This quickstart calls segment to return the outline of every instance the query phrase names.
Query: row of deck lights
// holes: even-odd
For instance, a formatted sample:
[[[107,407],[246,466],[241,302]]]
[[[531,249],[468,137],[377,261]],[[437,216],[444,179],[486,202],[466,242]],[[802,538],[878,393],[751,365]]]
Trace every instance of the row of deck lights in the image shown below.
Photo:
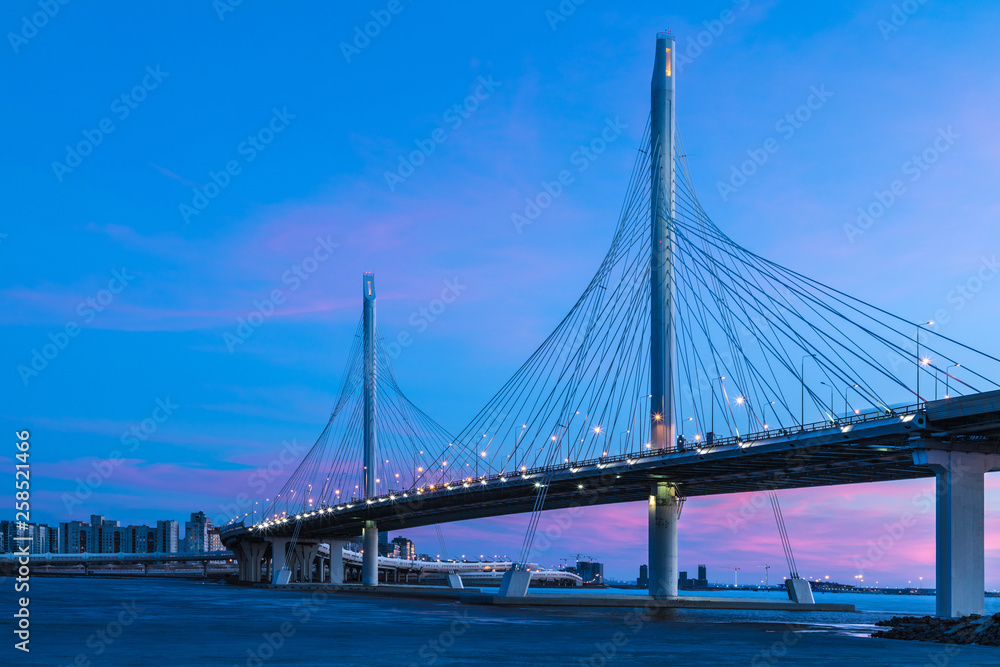
[[[421,495],[426,492],[443,491],[449,491],[459,488],[469,488],[475,480],[470,477],[460,483],[448,482],[441,485],[431,485],[417,489],[416,494]],[[342,511],[346,509],[353,509],[357,503],[353,503],[339,506],[323,508],[293,516],[298,520],[336,511]],[[263,528],[289,521],[289,516],[282,516],[252,527]],[[376,500],[368,499],[363,502],[368,505],[395,501],[398,497],[394,494]],[[527,470],[526,466],[521,466],[521,477],[526,480],[537,473],[525,474]],[[753,442],[737,440],[737,444],[741,449],[751,446]],[[706,448],[701,448],[696,450],[699,455],[705,455],[711,451]],[[634,465],[638,460],[629,458],[623,462],[627,465]],[[507,476],[500,476],[497,481],[504,483],[508,481]],[[489,480],[483,478],[479,480],[479,485],[487,485]],[[603,469],[611,465],[597,463],[597,469]],[[579,468],[569,468],[572,474],[578,473]],[[595,434],[600,434],[602,428],[594,427]],[[410,494],[403,492],[401,497],[408,498]],[[702,438],[696,434],[694,439],[699,442]],[[840,429],[845,432],[849,427],[845,426]],[[646,443],[647,450],[651,447],[651,443]],[[536,482],[535,487],[541,487],[541,483]],[[607,451],[603,451],[602,457],[607,455]],[[443,462],[442,467],[446,466],[448,462]],[[906,418],[902,414],[900,418]],[[582,484],[577,488],[583,488]],[[764,425],[765,430],[769,427]]]
[[[322,514],[354,508],[358,503],[352,503],[339,506],[322,508],[289,517],[284,516],[250,527],[250,530],[261,529],[287,522],[291,519],[299,520],[311,518]],[[468,478],[459,483],[447,482],[441,485],[429,485],[426,489],[422,487],[416,490],[416,494],[421,495],[426,492],[443,491],[450,491],[459,488],[470,488],[475,480]],[[366,505],[396,501],[397,495],[390,495],[386,497],[375,499],[368,499],[364,501]],[[540,473],[526,474],[526,467],[522,466],[520,477],[525,480]],[[508,482],[508,476],[501,476],[496,481],[503,483]],[[628,459],[623,462],[629,465],[633,465],[638,461],[634,459]],[[479,480],[479,485],[487,485],[490,481],[484,478]],[[598,469],[602,469],[612,464],[597,464]],[[570,468],[570,472],[574,474],[579,471],[579,468]],[[400,495],[404,498],[408,498],[409,494],[405,492]],[[534,486],[539,488],[543,485],[536,481]],[[582,485],[578,485],[579,489],[586,488]]]
[[[416,494],[421,495],[426,492],[449,491],[458,488],[469,488],[475,480],[470,477],[460,483],[448,482],[441,485],[431,485],[417,489]],[[342,511],[346,509],[353,509],[357,503],[353,503],[332,507],[328,507],[314,510],[292,517],[298,520],[336,511]],[[276,517],[272,520],[263,522],[249,529],[263,528],[289,521],[288,515],[280,517]],[[370,499],[363,501],[368,505],[394,501],[398,498],[394,493],[376,500]],[[521,477],[526,480],[537,473],[525,474],[527,470],[526,466],[521,466]],[[750,446],[753,442],[737,440],[737,445],[742,449]],[[696,450],[699,455],[705,455],[711,451],[707,448],[700,448]],[[637,459],[628,458],[624,462],[628,465],[634,465]],[[508,477],[502,475],[497,479],[502,483],[508,482]],[[598,463],[596,468],[603,469],[611,465]],[[598,436],[601,432],[600,426],[595,426],[593,430]],[[478,484],[487,485],[489,480],[481,478]],[[569,468],[572,474],[578,473],[579,468]],[[849,431],[850,426],[844,426],[840,428],[844,432]],[[695,440],[700,442],[702,436],[695,434]],[[410,494],[403,492],[401,497],[408,498]],[[646,450],[651,447],[651,443],[646,443]],[[900,415],[900,419],[905,419],[907,415]],[[540,483],[536,482],[535,487],[541,487]],[[602,457],[607,455],[607,451],[603,451]],[[768,425],[764,424],[764,429],[768,430]],[[447,466],[447,462],[443,462],[442,467]],[[585,488],[581,484],[578,488]],[[483,451],[482,456],[487,454]]]
[[[457,488],[469,488],[475,480],[468,478],[459,483],[447,482],[441,485],[431,485],[417,489],[417,495],[421,495],[426,492],[453,490]],[[291,517],[298,520],[316,516],[326,513],[348,509],[353,509],[358,502],[334,507],[321,508]],[[289,521],[289,516],[282,516],[250,528],[263,528]],[[367,505],[396,501],[397,497],[394,493],[386,497],[376,499],[368,499],[363,502]],[[537,473],[525,474],[527,470],[526,466],[521,466],[521,478],[526,480]],[[629,458],[623,462],[627,465],[634,465],[638,460]],[[697,454],[702,455],[709,453],[710,449],[698,449]],[[613,464],[605,464],[597,463],[597,469],[603,469]],[[508,481],[508,476],[500,476],[497,481],[504,483]],[[489,480],[483,478],[479,480],[479,485],[487,485]],[[750,443],[739,442],[739,447],[748,447]],[[579,468],[569,468],[572,474],[578,473]],[[595,435],[601,432],[600,427],[594,427]],[[408,498],[410,494],[403,492],[401,497]],[[696,440],[700,441],[700,435],[695,435]],[[541,487],[541,484],[536,482],[535,487]],[[603,451],[602,457],[607,455],[607,451]],[[650,448],[650,443],[646,443],[646,448]],[[446,466],[448,462],[443,462],[442,467]],[[578,488],[584,488],[581,484]],[[339,495],[339,490],[335,493]]]

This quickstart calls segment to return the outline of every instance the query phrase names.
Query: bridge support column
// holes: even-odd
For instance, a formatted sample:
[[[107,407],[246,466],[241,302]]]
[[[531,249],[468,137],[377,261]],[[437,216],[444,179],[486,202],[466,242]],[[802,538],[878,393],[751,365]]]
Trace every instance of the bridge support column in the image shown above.
[[[916,450],[914,454],[914,464],[929,466],[936,474],[936,613],[942,617],[957,617],[973,614],[985,614],[985,570],[984,473],[1000,468],[1000,455],[942,450]]]
[[[272,548],[272,565],[271,569],[272,575],[272,584],[276,585],[289,583],[290,579],[290,572],[287,568],[286,555],[286,546],[291,541],[287,538],[272,538],[268,540],[271,544]]]
[[[296,545],[293,553],[289,555],[289,566],[292,581],[299,581],[307,583],[312,583],[313,579],[313,571],[318,550],[318,544],[300,543]]]
[[[649,500],[649,538],[648,547],[649,569],[649,595],[656,597],[676,597],[678,593],[678,523],[680,511],[680,502],[674,485],[664,482],[653,483]]]
[[[343,547],[346,540],[337,540],[331,539],[328,543],[330,551],[329,558],[330,578],[328,583],[336,585],[343,584],[344,580]]]
[[[266,543],[258,542],[244,542],[240,543],[238,549],[234,549],[234,554],[236,555],[239,566],[239,580],[243,582],[257,583],[261,582],[262,572],[261,562],[266,548]]]
[[[374,521],[366,521],[363,536],[362,582],[365,586],[378,586],[378,530]]]

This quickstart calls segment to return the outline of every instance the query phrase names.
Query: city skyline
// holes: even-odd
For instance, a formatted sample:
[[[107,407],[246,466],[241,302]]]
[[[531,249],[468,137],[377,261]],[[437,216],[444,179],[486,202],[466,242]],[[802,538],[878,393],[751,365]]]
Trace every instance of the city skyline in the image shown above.
[[[277,491],[323,427],[360,310],[356,276],[371,268],[380,277],[380,322],[398,344],[397,373],[413,400],[452,432],[457,432],[568,309],[607,244],[645,116],[649,34],[667,20],[653,12],[630,21],[590,4],[555,22],[532,6],[516,5],[488,20],[527,29],[539,39],[515,53],[498,37],[457,32],[462,16],[428,18],[409,6],[371,44],[323,54],[330,78],[301,73],[280,81],[264,63],[253,63],[263,84],[225,80],[224,50],[240,40],[228,29],[261,30],[267,13],[245,5],[204,28],[219,42],[217,60],[195,61],[161,37],[149,44],[132,34],[126,45],[130,56],[78,85],[71,67],[43,98],[54,109],[71,93],[84,116],[35,120],[19,109],[14,122],[34,130],[12,138],[4,178],[41,202],[14,205],[11,219],[44,219],[48,228],[2,228],[9,341],[3,352],[12,397],[3,420],[12,430],[32,425],[34,510],[45,524],[100,511],[130,522],[199,505],[218,525]],[[669,20],[684,56],[678,122],[705,205],[730,235],[757,252],[916,321],[937,319],[939,331],[996,354],[991,318],[1000,300],[996,285],[996,121],[986,111],[998,102],[998,75],[990,65],[997,12],[963,3],[954,15],[928,4],[897,26],[884,2],[827,11],[721,1]],[[803,574],[834,579],[934,576],[933,480],[779,492]],[[718,570],[738,563],[782,562],[771,510],[753,495],[689,499],[684,511],[680,558]],[[588,508],[532,559],[583,552],[604,561],[612,578],[625,579],[645,561],[647,519],[642,502]],[[445,543],[448,552],[512,553],[523,537],[527,515],[405,531],[421,544]],[[18,51],[20,69],[4,75],[20,86],[74,48],[66,23],[55,21]],[[1000,482],[987,475],[986,585],[1000,586]],[[529,206],[562,169],[574,169],[574,182],[533,218]],[[106,115],[115,126],[80,164],[63,148],[91,136]],[[954,45],[921,68],[899,68],[901,56],[945,39]],[[369,10],[357,8],[333,39],[351,45]],[[132,18],[95,11],[91,27],[97,34]],[[781,146],[748,174],[740,170],[773,137]],[[599,156],[579,149],[608,127],[614,137]],[[44,255],[24,252],[54,233],[67,241]],[[399,72],[399,90],[385,93],[376,82],[388,68]],[[52,344],[57,355],[32,367],[34,351]],[[337,104],[344,91],[367,100],[361,108]],[[194,191],[214,183],[223,194],[201,200]],[[299,59],[292,35],[271,36]],[[228,113],[200,114],[191,97]],[[448,50],[425,36],[452,33]],[[420,146],[430,146],[421,165],[408,164]],[[934,164],[911,160],[933,147]],[[941,221],[961,216],[962,235]],[[907,183],[904,194],[888,194],[897,178]],[[803,104],[811,111],[806,122],[793,117]],[[927,100],[926,78],[942,92]],[[453,110],[472,96],[475,111]],[[579,66],[565,71],[564,52]],[[578,33],[603,35],[581,44]]]

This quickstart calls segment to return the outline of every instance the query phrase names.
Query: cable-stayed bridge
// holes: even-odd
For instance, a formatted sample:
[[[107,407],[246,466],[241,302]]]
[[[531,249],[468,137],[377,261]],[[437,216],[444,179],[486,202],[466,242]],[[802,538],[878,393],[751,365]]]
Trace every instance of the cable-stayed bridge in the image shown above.
[[[750,252],[716,226],[699,201],[675,123],[674,38],[662,32],[657,38],[651,90],[651,110],[608,251],[576,303],[548,337],[459,433],[450,434],[406,398],[397,382],[376,323],[374,275],[363,276],[363,314],[331,416],[316,443],[255,525],[234,522],[222,535],[241,560],[241,579],[259,581],[262,559],[272,558],[276,572],[299,546],[324,542],[335,545],[364,535],[365,584],[377,585],[377,532],[515,512],[531,514],[519,561],[527,562],[541,510],[573,506],[649,500],[650,594],[665,597],[677,596],[677,529],[684,497],[761,490],[769,491],[789,562],[791,598],[812,599],[807,585],[798,578],[774,490],[938,476],[937,585],[939,615],[982,613],[984,581],[984,473],[1000,466],[1000,359],[939,334],[933,322],[903,318]],[[514,568],[503,592],[522,595],[528,583]]]

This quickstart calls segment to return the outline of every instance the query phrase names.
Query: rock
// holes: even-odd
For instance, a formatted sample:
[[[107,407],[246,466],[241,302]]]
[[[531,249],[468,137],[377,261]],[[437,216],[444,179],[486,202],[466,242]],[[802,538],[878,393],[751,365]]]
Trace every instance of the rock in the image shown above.
[[[977,644],[985,646],[1000,646],[1000,612],[991,616],[972,615],[957,619],[943,619],[929,616],[917,617],[907,616],[878,621],[875,625],[888,628],[887,630],[879,630],[872,633],[872,637],[922,641],[933,641],[951,644]]]

